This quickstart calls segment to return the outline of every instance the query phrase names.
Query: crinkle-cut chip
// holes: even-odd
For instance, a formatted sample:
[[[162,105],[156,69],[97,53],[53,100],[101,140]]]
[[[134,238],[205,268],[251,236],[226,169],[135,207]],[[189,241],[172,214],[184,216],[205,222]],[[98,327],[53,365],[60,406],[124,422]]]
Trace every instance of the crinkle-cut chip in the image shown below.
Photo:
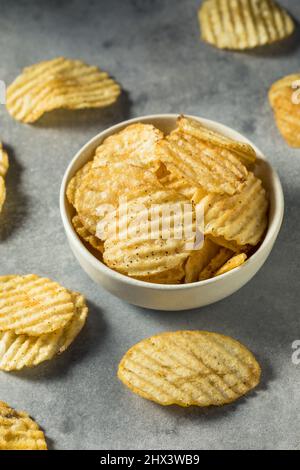
[[[152,276],[136,277],[134,278],[145,282],[147,282],[161,284],[178,284],[181,282],[185,275],[185,271],[182,263],[181,265],[177,266],[176,267],[166,271],[156,274]]]
[[[202,407],[214,405],[219,406],[235,401],[258,385],[261,373],[260,367],[252,353],[239,342],[227,336],[203,331],[179,331],[160,334],[141,341],[130,349],[121,360],[118,371],[118,377],[130,390],[144,398],[151,400],[161,405],[198,406]]]
[[[44,334],[37,336],[31,336],[24,334],[17,335],[14,331],[10,331],[0,332],[0,370],[8,371],[19,370],[25,367],[31,367],[36,366],[42,362],[52,359],[56,355],[65,351],[77,336],[83,327],[87,318],[88,310],[83,296],[77,293],[70,292],[74,307],[74,315],[63,328],[52,333]]]
[[[205,237],[203,245],[199,250],[194,250],[190,255],[185,265],[185,283],[189,283],[198,281],[200,273],[218,253],[221,248],[209,239]]]
[[[201,35],[203,40],[221,49],[244,50],[266,45],[273,43],[286,38],[294,32],[295,27],[294,22],[288,13],[280,6],[272,0],[205,0],[201,6],[198,13],[201,30]]]
[[[75,206],[76,195],[81,183],[83,178],[88,174],[91,169],[92,165],[92,162],[90,161],[77,171],[75,175],[70,181],[67,188],[66,194],[69,202],[74,206]]]
[[[104,249],[103,241],[102,241],[88,231],[82,223],[78,215],[77,215],[73,217],[72,222],[74,228],[78,234],[83,240],[83,241],[87,243],[97,250],[103,253]]]
[[[226,240],[223,236],[217,237],[210,235],[208,235],[207,238],[208,238],[217,245],[228,249],[236,253],[245,252],[245,253],[250,251],[254,248],[250,245],[239,245],[233,240]]]
[[[254,246],[258,244],[262,238],[267,227],[268,221],[268,202],[267,195],[261,180],[255,177],[250,171],[246,183],[241,193],[232,196],[211,194],[207,196],[200,202],[204,208],[204,234],[208,236],[221,237],[229,241],[234,241],[239,245],[250,245]]]
[[[208,192],[231,194],[240,192],[247,178],[248,170],[233,153],[224,148],[221,149],[177,129],[157,144],[157,151],[161,160],[164,162],[170,172],[179,172],[192,184],[200,187]]]
[[[0,331],[13,331],[17,334],[25,334],[36,336],[55,331],[64,327],[74,314],[74,307],[70,293],[54,281],[31,274],[26,276],[0,277]]]
[[[200,272],[199,277],[199,281],[205,280],[214,277],[217,271],[231,258],[233,254],[231,250],[224,248],[219,248],[219,250],[216,255],[212,258],[205,268]]]
[[[20,412],[10,407],[7,403],[0,401],[0,450],[47,450],[47,446],[44,434],[34,420],[30,418],[28,414],[22,411]]]
[[[118,207],[120,197],[125,197],[135,189],[142,187],[156,188],[161,186],[155,174],[137,166],[114,163],[104,167],[93,168],[83,176],[75,195],[74,205],[81,220],[85,227],[91,234],[95,235],[97,230],[97,225],[104,217],[109,212]]]
[[[151,124],[136,123],[138,124],[131,124],[119,132],[108,137],[104,141],[96,150],[96,154],[93,163],[94,168],[105,166],[111,163],[125,162],[132,165],[146,167],[150,169],[153,168],[155,172],[159,166],[159,162],[156,153],[156,145],[163,137],[163,133]]]
[[[3,149],[3,146],[1,142],[0,143],[0,176],[2,176],[4,178],[6,174],[9,167],[9,161],[7,152]]]
[[[300,148],[300,90],[299,92],[300,84],[300,74],[294,74],[287,76],[273,84],[269,91],[269,100],[274,112],[277,127],[289,146],[296,148]]]
[[[223,148],[226,149],[240,159],[242,163],[246,166],[250,166],[255,163],[256,157],[256,152],[250,144],[243,142],[234,140],[227,137],[206,127],[206,126],[197,121],[193,119],[187,118],[184,116],[180,116],[177,121],[178,126],[183,132],[191,135],[209,144],[217,147],[221,149]]]
[[[219,268],[215,274],[215,276],[218,276],[228,272],[242,265],[246,261],[247,257],[248,256],[244,253],[240,253],[240,254],[235,255],[231,258],[220,268]]]
[[[179,193],[183,195],[188,199],[191,200],[198,189],[198,187],[192,184],[182,175],[173,171],[164,176],[160,179],[160,183],[166,188],[174,190]]]
[[[99,108],[111,105],[115,102],[120,94],[120,88],[118,84],[108,76],[106,72],[101,71],[98,67],[90,66],[79,60],[73,60],[61,57],[46,61],[25,68],[22,72],[7,89],[6,106],[10,114],[17,120],[27,123],[32,123],[39,119],[44,113],[61,108],[73,110],[87,108]]]
[[[152,276],[179,266],[187,259],[194,245],[196,237],[195,216],[194,206],[183,196],[171,190],[157,188],[149,192],[143,189],[131,194],[127,204],[126,211],[121,207],[116,211],[108,216],[104,221],[106,225],[103,229],[105,241],[103,259],[108,266],[124,274],[134,277]]]

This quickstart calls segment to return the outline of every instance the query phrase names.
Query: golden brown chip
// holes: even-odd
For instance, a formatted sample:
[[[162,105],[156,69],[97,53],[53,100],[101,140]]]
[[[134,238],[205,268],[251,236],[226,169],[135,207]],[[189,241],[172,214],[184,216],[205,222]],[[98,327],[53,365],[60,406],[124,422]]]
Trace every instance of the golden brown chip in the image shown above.
[[[80,188],[81,183],[84,178],[90,171],[92,166],[92,162],[90,161],[77,171],[75,175],[70,181],[67,188],[66,194],[69,202],[74,206],[75,206],[75,202],[77,194],[78,188]]]
[[[206,280],[211,278],[215,276],[217,271],[231,258],[233,254],[232,251],[225,248],[219,248],[219,249],[216,254],[202,270],[199,275],[199,281]]]
[[[239,245],[257,245],[262,238],[267,227],[268,219],[267,215],[268,205],[268,201],[265,189],[264,189],[261,181],[253,175],[250,171],[246,183],[241,193],[230,196],[224,195],[210,194],[203,198],[200,203],[204,208],[204,232],[206,236],[222,237],[226,240],[235,242]]]
[[[79,60],[71,60],[61,57],[46,61],[25,68],[20,76],[8,87],[7,92],[6,105],[9,112],[15,119],[27,123],[32,123],[39,119],[44,113],[60,108],[71,109],[96,108],[108,106],[116,101],[120,93],[120,88],[118,84],[108,76],[107,72],[103,72],[96,67],[88,65]]]
[[[236,255],[231,258],[219,269],[217,271],[214,276],[218,276],[220,275],[228,272],[242,265],[246,261],[247,257],[248,256],[244,253],[239,253],[241,254]]]
[[[3,149],[2,143],[0,143],[0,213],[1,211],[6,198],[6,191],[5,180],[4,178],[6,174],[9,167],[9,163],[8,156],[7,152]]]
[[[200,250],[194,250],[190,255],[185,265],[185,283],[189,283],[198,281],[200,274],[203,270],[217,254],[220,250],[219,246],[207,238],[205,238],[203,245]]]
[[[150,124],[136,123],[128,126],[119,132],[108,137],[104,141],[96,150],[96,154],[93,163],[93,167],[96,168],[106,166],[109,164],[121,163],[144,167],[151,169],[152,167],[156,171],[159,166],[158,156],[156,154],[156,143],[163,138],[163,133],[152,125]]]
[[[19,370],[25,367],[32,367],[37,365],[44,361],[52,359],[56,354],[60,354],[66,350],[76,337],[84,326],[88,312],[84,297],[77,293],[70,292],[73,304],[74,314],[72,318],[63,328],[52,333],[44,334],[37,336],[31,336],[24,334],[17,335],[14,331],[8,331],[0,332],[0,369],[6,371]]]
[[[85,228],[80,219],[77,215],[73,217],[72,222],[74,228],[78,234],[83,240],[85,242],[89,244],[95,249],[97,250],[103,254],[104,249],[104,245],[102,241],[94,235],[93,235]]]
[[[183,195],[188,199],[191,200],[198,189],[198,187],[190,183],[184,176],[179,173],[172,171],[174,172],[168,172],[168,174],[159,179],[160,183],[166,188],[174,190],[179,193]]]
[[[293,21],[289,14],[280,6],[272,0],[205,0],[199,10],[199,19],[201,30],[202,39],[207,42],[219,48],[224,49],[242,50],[270,44],[288,37],[294,32],[295,26]]]
[[[0,450],[47,450],[47,446],[44,434],[34,420],[30,418],[28,414],[24,412],[20,412],[10,407],[7,403],[0,401]]]
[[[166,271],[150,276],[134,277],[137,279],[146,282],[161,284],[178,284],[181,282],[185,275],[185,271],[182,263],[181,265],[177,266],[176,267]]]
[[[180,129],[176,129],[162,141],[158,142],[157,147],[157,151],[160,158],[165,164],[170,172],[181,173],[192,185],[199,186],[206,191],[222,194],[234,194],[241,191],[246,180],[248,172],[247,169],[235,155],[227,149],[214,146]],[[197,122],[193,120],[188,120],[198,126]]]
[[[171,190],[157,188],[150,192],[143,189],[130,195],[127,204],[126,211],[119,209],[107,218],[106,236],[103,259],[108,266],[124,274],[135,277],[152,276],[174,268],[182,264],[189,255],[195,239],[195,214],[193,205],[183,196]],[[110,232],[108,224],[114,229],[116,224],[118,228],[117,233]]]
[[[269,100],[274,112],[276,123],[280,132],[290,147],[300,148],[300,94],[299,90],[300,86],[300,74],[292,74],[274,83],[270,89],[269,94]]]
[[[17,276],[6,276],[0,277],[0,331],[13,331],[17,334],[26,334],[34,336],[38,336],[41,334],[50,333],[64,327],[74,314],[74,307],[70,293],[58,284],[50,280],[33,275]]]
[[[124,197],[135,189],[142,187],[146,188],[151,187],[156,188],[161,186],[155,174],[137,166],[114,163],[105,167],[93,168],[81,177],[81,181],[75,193],[74,205],[77,211],[81,221],[87,230],[94,236],[97,230],[97,225],[105,216],[109,212],[118,207],[120,196]]]
[[[238,141],[233,140],[227,137],[208,128],[197,121],[192,119],[189,119],[183,116],[180,116],[177,121],[179,129],[184,133],[189,134],[206,143],[217,147],[220,149],[226,149],[241,160],[242,163],[246,166],[250,166],[255,163],[256,157],[256,153],[252,146],[246,143]]]
[[[223,237],[216,237],[211,235],[207,235],[207,239],[208,238],[217,245],[228,249],[236,253],[244,252],[248,252],[252,249],[251,245],[238,245],[235,241],[231,240],[232,241],[227,240]]]
[[[164,405],[177,405],[185,407],[195,405],[200,407],[215,405],[220,406],[235,401],[255,387],[259,383],[261,372],[260,367],[252,353],[239,342],[229,337],[214,333],[199,331],[180,331],[176,332],[164,333],[144,340],[132,347],[121,360],[118,371],[118,377],[128,388],[142,397]]]

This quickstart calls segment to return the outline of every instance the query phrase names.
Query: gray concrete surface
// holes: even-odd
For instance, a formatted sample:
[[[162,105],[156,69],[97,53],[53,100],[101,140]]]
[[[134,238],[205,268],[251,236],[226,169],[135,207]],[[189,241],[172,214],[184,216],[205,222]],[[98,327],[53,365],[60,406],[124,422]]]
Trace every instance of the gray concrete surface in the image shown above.
[[[289,149],[277,132],[267,100],[267,91],[270,84],[283,75],[299,70],[299,35],[279,45],[250,53],[233,53],[216,50],[200,42],[196,11],[200,2],[191,0],[71,1],[10,1],[0,0],[0,78],[9,84],[24,66],[59,55],[81,58],[110,72],[122,85],[124,92],[118,104],[104,111],[58,112],[46,116],[33,126],[23,125],[12,120],[4,106],[0,106],[0,137],[10,149],[11,167],[8,177],[8,200],[0,220],[0,274],[33,272],[52,277],[71,289],[82,291],[89,301],[90,315],[87,326],[73,346],[59,358],[22,373],[0,373],[0,399],[31,413],[46,431],[51,449],[126,449],[130,448],[201,449],[299,449],[300,366],[292,364],[292,342],[300,337],[299,319],[300,231],[299,201],[300,197],[300,151]],[[78,265],[69,249],[60,219],[58,201],[59,189],[64,170],[76,151],[90,138],[108,126],[130,117],[159,112],[189,113],[221,121],[243,133],[261,147],[281,176],[286,198],[285,220],[279,239],[268,261],[258,275],[246,286],[227,300],[200,310],[173,313],[148,311],[125,304],[92,283]],[[219,409],[193,409],[163,408],[133,395],[118,382],[116,375],[118,361],[129,346],[144,337],[161,331],[186,328],[211,330],[231,335],[244,343],[255,352],[263,367],[262,382],[257,391],[235,404]],[[300,2],[281,0],[294,15],[300,19]]]

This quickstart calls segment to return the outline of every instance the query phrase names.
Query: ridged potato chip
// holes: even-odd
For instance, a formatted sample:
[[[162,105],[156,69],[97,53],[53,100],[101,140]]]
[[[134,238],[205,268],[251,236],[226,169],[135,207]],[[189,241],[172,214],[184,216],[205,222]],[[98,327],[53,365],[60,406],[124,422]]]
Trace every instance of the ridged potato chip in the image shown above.
[[[251,166],[256,160],[256,153],[250,144],[238,141],[233,140],[204,126],[199,122],[182,116],[177,120],[178,128],[184,133],[189,134],[201,140],[206,143],[217,147],[220,149],[226,149],[235,156],[239,158],[242,163],[246,166]]]
[[[10,407],[7,403],[0,401],[0,450],[47,450],[47,446],[44,434],[34,420],[30,418],[28,414],[24,412],[20,412]]]
[[[199,274],[199,281],[206,280],[211,278],[215,276],[218,270],[231,258],[233,254],[231,250],[224,248],[219,248],[216,255],[212,258],[209,262],[202,270]]]
[[[31,336],[24,334],[17,334],[13,331],[4,331],[0,332],[0,370],[8,371],[19,370],[25,367],[32,367],[37,365],[44,361],[52,359],[55,355],[60,354],[66,350],[76,337],[84,326],[88,312],[84,297],[77,293],[70,292],[73,304],[74,314],[73,316],[64,327],[51,333],[45,334],[38,336]]]
[[[224,195],[210,194],[203,198],[200,204],[204,205],[204,234],[208,236],[222,237],[226,240],[235,242],[239,245],[250,245],[254,246],[258,244],[262,238],[267,227],[268,219],[267,215],[268,207],[268,201],[266,193],[261,180],[255,177],[250,171],[246,183],[241,193],[230,196]]]
[[[166,188],[174,190],[179,193],[185,196],[185,197],[191,201],[198,188],[197,186],[193,185],[182,175],[173,171],[174,172],[168,172],[168,174],[159,179],[160,183]]]
[[[75,215],[72,220],[72,224],[74,228],[78,234],[83,240],[85,242],[92,246],[92,247],[98,251],[103,254],[104,249],[104,245],[103,242],[94,235],[91,234],[85,227],[82,223],[78,215]]]
[[[178,332],[163,333],[141,341],[130,349],[121,360],[118,371],[118,377],[132,392],[161,405],[197,406],[204,407],[213,405],[220,406],[235,401],[258,385],[261,373],[260,367],[252,353],[239,342],[227,336],[203,331],[176,331]]]
[[[161,186],[156,176],[151,172],[139,167],[120,162],[103,167],[93,168],[80,177],[80,183],[75,192],[74,204],[81,221],[85,227],[92,235],[96,234],[98,224],[105,216],[109,212],[118,207],[120,195],[124,197],[135,189],[142,187],[159,187]],[[73,185],[72,180],[69,184]]]
[[[176,267],[169,270],[167,270],[151,276],[144,276],[140,277],[136,276],[135,278],[142,281],[147,282],[161,284],[178,284],[181,282],[185,275],[185,271],[182,263],[181,265],[177,266]]]
[[[41,334],[50,333],[64,327],[74,314],[74,307],[70,293],[64,288],[55,282],[35,275],[31,275],[17,276],[6,276],[0,277],[0,331],[13,331],[17,334],[26,334],[34,336],[38,336]]]
[[[295,27],[294,22],[288,13],[280,6],[272,0],[204,0],[199,11],[199,19],[201,30],[202,39],[207,42],[221,49],[244,50],[273,43],[286,38],[294,32]]]
[[[232,240],[227,240],[223,237],[222,236],[216,237],[218,236],[207,235],[207,239],[208,238],[217,245],[228,249],[236,253],[244,252],[248,252],[252,249],[251,245],[240,245],[236,242]]]
[[[6,198],[6,191],[5,180],[4,178],[6,174],[9,167],[9,163],[8,156],[7,152],[3,149],[2,143],[0,143],[0,213],[1,211]]]
[[[189,283],[198,281],[200,274],[203,270],[217,254],[221,248],[209,239],[205,238],[203,245],[200,250],[194,250],[190,255],[185,265],[185,283]]]
[[[222,267],[218,269],[214,276],[217,276],[226,273],[242,265],[246,261],[247,257],[248,256],[244,253],[240,253],[240,254],[235,255],[226,262]]]
[[[115,102],[120,94],[120,88],[118,84],[108,76],[107,72],[103,72],[96,67],[88,65],[79,60],[73,60],[61,57],[46,61],[25,68],[23,71],[7,89],[6,106],[10,114],[17,120],[27,123],[32,123],[38,120],[44,113],[61,108],[73,110],[87,108],[99,108],[111,105]]]
[[[93,167],[96,168],[106,166],[109,164],[121,163],[134,165],[156,170],[159,164],[158,158],[156,154],[156,145],[163,137],[163,133],[152,125],[148,124],[136,123],[138,124],[131,124],[119,132],[110,136],[97,148],[93,163]]]
[[[120,218],[120,208],[109,216],[106,222],[114,229],[116,224],[119,230],[111,235],[108,228],[104,248],[103,259],[108,266],[124,274],[135,277],[152,276],[179,266],[189,255],[195,239],[195,214],[193,206],[187,199],[174,191],[157,188],[150,192],[144,189],[131,194],[127,202],[126,211]]]
[[[172,132],[163,140],[157,143],[157,150],[161,160],[164,162],[170,172],[180,173],[193,185],[199,186],[206,191],[223,194],[233,194],[240,192],[247,178],[248,173],[247,169],[235,155],[227,149],[214,146],[186,132],[179,128]],[[192,123],[197,121],[189,120]]]
[[[85,177],[90,171],[92,166],[92,162],[88,162],[88,163],[78,170],[75,175],[68,184],[66,193],[68,201],[75,207],[75,203],[78,192],[78,190],[80,187],[82,181]]]
[[[299,91],[300,85],[300,74],[294,74],[287,76],[273,84],[269,91],[269,100],[273,109],[277,127],[289,146],[296,148],[300,148],[300,95]]]

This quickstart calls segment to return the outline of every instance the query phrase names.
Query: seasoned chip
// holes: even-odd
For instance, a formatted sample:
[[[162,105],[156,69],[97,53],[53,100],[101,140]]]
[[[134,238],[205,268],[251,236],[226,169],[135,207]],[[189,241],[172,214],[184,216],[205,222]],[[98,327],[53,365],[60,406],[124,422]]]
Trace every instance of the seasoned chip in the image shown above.
[[[134,277],[137,279],[146,282],[161,284],[179,284],[184,277],[185,275],[185,271],[182,263],[181,265],[177,266],[176,267],[166,271],[150,276]]]
[[[6,151],[3,148],[2,144],[0,142],[0,212],[1,212],[6,196],[6,189],[5,182],[4,178],[7,172],[9,166],[8,155]]]
[[[220,250],[219,246],[207,238],[205,238],[202,248],[198,250],[194,250],[190,255],[185,265],[185,283],[189,283],[198,281],[200,274],[203,270],[217,254]]]
[[[108,76],[107,72],[103,72],[96,67],[88,65],[78,60],[72,60],[61,57],[46,61],[25,68],[20,76],[8,87],[7,92],[6,105],[9,112],[15,119],[27,123],[32,123],[37,120],[46,112],[62,108],[69,109],[98,108],[108,106],[116,101],[120,93],[120,88],[118,84]]]
[[[242,245],[242,246],[235,242],[236,241],[230,240],[230,241],[221,236],[218,237],[210,235],[207,235],[207,239],[208,238],[217,245],[228,249],[236,253],[244,252],[248,252],[252,249],[251,245]]]
[[[107,228],[103,259],[108,266],[124,274],[135,277],[152,276],[179,266],[189,255],[195,241],[195,214],[193,205],[185,198],[174,191],[158,188],[149,192],[143,189],[131,194],[126,206],[126,211],[120,208],[109,216],[106,222],[113,228],[118,227],[118,231],[114,234]]]
[[[202,270],[199,275],[199,281],[205,280],[214,277],[219,269],[231,258],[233,254],[232,251],[225,248],[219,248],[216,255],[212,258],[208,264]]]
[[[13,331],[17,334],[25,334],[36,336],[41,334],[50,333],[64,327],[74,314],[74,307],[70,293],[58,284],[48,279],[42,278],[35,275],[28,275],[24,276],[8,276],[0,277],[0,331]]]
[[[94,248],[102,253],[103,253],[104,249],[103,242],[94,235],[93,235],[85,228],[80,219],[77,215],[73,217],[72,222],[73,226],[78,234],[84,241],[85,242],[89,244]]]
[[[75,194],[74,205],[77,211],[81,221],[89,232],[94,235],[96,235],[97,225],[104,217],[109,212],[118,207],[119,201],[119,197],[124,197],[135,189],[142,187],[152,187],[156,188],[161,186],[155,174],[140,167],[115,163],[105,167],[93,168],[83,176]]]
[[[181,129],[177,129],[168,136],[157,144],[157,150],[160,157],[167,167],[169,171],[179,172],[193,185],[199,186],[207,192],[233,194],[240,192],[246,180],[248,172],[247,169],[233,153],[225,148],[220,148],[207,143],[192,135],[182,131]]]
[[[206,143],[217,147],[220,149],[226,149],[241,160],[242,163],[246,166],[252,165],[256,159],[256,153],[254,149],[249,144],[242,142],[233,140],[204,126],[200,122],[181,116],[177,121],[179,129],[181,129],[183,133],[189,134],[201,140]]]
[[[295,28],[294,22],[288,13],[280,6],[272,0],[205,0],[199,10],[199,19],[201,30],[202,39],[207,42],[219,48],[224,49],[242,50],[270,44],[283,39],[291,35]]]
[[[270,89],[269,94],[269,100],[273,109],[278,129],[290,147],[300,148],[300,96],[299,92],[300,84],[300,74],[294,74],[285,77],[282,79],[274,83]]]
[[[73,304],[74,315],[62,329],[57,330],[53,333],[43,334],[39,336],[31,336],[24,334],[19,335],[12,331],[8,331],[0,332],[0,369],[6,371],[19,370],[25,367],[30,367],[35,366],[44,361],[49,360],[57,354],[64,352],[77,336],[83,327],[87,318],[88,310],[83,296],[77,293],[70,292]]]
[[[259,383],[261,372],[260,367],[252,353],[236,340],[219,334],[201,331],[179,331],[177,332],[163,333],[144,340],[132,347],[121,360],[118,371],[118,378],[131,390],[142,397],[164,405],[177,405],[185,407],[194,405],[203,407],[214,405],[220,406],[235,401],[255,387]]]
[[[40,429],[36,422],[31,419],[27,413],[17,411],[4,402],[0,401],[0,450],[47,450],[47,446],[44,434]]]
[[[81,182],[90,171],[92,166],[92,162],[88,162],[88,163],[78,170],[74,177],[71,179],[68,185],[66,193],[68,200],[74,207],[77,194],[78,188],[80,188]]]
[[[262,238],[267,227],[268,220],[267,216],[268,202],[265,189],[263,188],[261,180],[255,177],[250,171],[246,183],[241,193],[230,196],[224,195],[210,194],[203,198],[200,204],[203,204],[204,210],[204,234],[216,237],[222,237],[226,240],[235,242],[239,245],[257,245]]]
[[[155,172],[159,166],[158,156],[156,154],[156,143],[163,138],[163,133],[152,125],[148,124],[136,123],[138,124],[131,124],[121,131],[108,137],[104,141],[96,150],[96,154],[94,159],[93,166],[95,168],[106,166],[111,163],[124,163],[142,167],[153,168]]]
[[[168,172],[168,174],[164,176],[159,180],[162,185],[167,188],[174,190],[179,193],[183,195],[188,199],[191,200],[198,189],[198,187],[190,183],[184,176],[179,173],[172,171],[174,172]]]
[[[234,256],[227,261],[215,274],[215,276],[217,276],[228,272],[242,265],[246,261],[247,257],[248,256],[244,253],[240,253],[240,254]]]

